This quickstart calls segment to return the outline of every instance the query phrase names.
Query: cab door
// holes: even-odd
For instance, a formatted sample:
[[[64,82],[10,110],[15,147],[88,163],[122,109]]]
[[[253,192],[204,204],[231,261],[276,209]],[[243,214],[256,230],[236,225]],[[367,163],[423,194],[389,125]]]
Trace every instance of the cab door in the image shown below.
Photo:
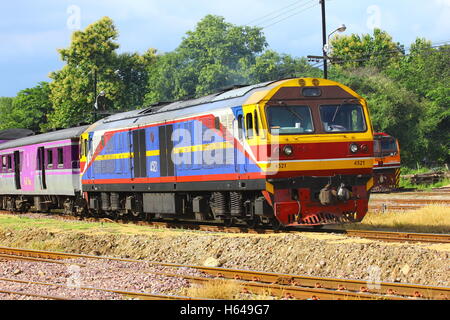
[[[235,144],[234,149],[235,153],[234,155],[235,167],[236,173],[245,173],[247,170],[248,160],[243,151],[245,150],[245,134],[244,115],[242,109],[235,111],[235,119],[233,123],[234,134],[235,138]]]

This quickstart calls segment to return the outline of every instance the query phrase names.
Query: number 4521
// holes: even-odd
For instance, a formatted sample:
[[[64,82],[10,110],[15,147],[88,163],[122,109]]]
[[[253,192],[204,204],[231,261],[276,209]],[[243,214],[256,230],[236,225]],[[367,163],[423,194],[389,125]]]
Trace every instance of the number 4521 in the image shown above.
[[[363,160],[356,160],[355,162],[354,160],[354,165],[361,166],[365,165],[365,161]]]

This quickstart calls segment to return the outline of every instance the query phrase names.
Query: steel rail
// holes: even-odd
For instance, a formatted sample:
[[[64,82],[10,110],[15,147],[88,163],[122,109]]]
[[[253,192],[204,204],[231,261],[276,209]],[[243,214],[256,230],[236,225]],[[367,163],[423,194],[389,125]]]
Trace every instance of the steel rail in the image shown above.
[[[354,237],[358,237],[375,240],[392,241],[400,241],[419,242],[442,243],[450,243],[450,234],[443,234],[421,233],[403,232],[385,231],[359,230],[346,230],[345,233],[347,236]]]
[[[19,291],[12,291],[8,290],[0,289],[0,293],[14,295],[18,295],[34,297],[43,298],[51,300],[71,300],[73,299],[62,297],[54,296],[38,294],[23,292],[24,291],[17,292]]]
[[[76,289],[87,290],[99,291],[119,294],[126,297],[136,298],[142,300],[203,300],[205,299],[200,299],[188,297],[171,295],[153,294],[137,292],[129,291],[114,289],[109,289],[92,287],[84,286],[77,286]],[[28,284],[47,286],[54,286],[59,287],[68,288],[68,286],[63,284],[34,281],[23,280],[7,278],[0,278],[0,281],[9,282]]]
[[[291,299],[329,300],[404,300],[409,300],[412,298],[397,296],[392,296],[368,293],[364,292],[356,292],[348,291],[344,288],[330,289],[310,287],[294,285],[285,285],[260,282],[239,280],[230,278],[229,281],[233,281],[241,288],[243,293],[260,294]],[[202,284],[221,281],[220,279],[167,273],[162,273],[156,273],[156,274],[169,277],[178,277],[189,281],[192,283]]]
[[[81,267],[85,267],[86,265],[79,263],[74,263],[58,261],[53,259],[37,258],[36,257],[22,256],[11,254],[0,254],[0,260],[2,259],[15,260],[23,260],[27,261],[40,262],[58,264],[65,265],[69,264],[73,265],[77,265]]]
[[[265,228],[252,228],[240,226],[231,227],[227,227],[220,225],[183,222],[177,223],[170,222],[146,221],[120,221],[126,224],[130,223],[134,224],[159,228],[178,229],[201,231],[235,233],[264,234],[287,233],[295,234],[301,232],[328,233],[334,233],[346,235],[353,237],[359,237],[374,240],[386,241],[415,242],[446,243],[450,243],[450,234],[413,233],[411,232],[384,231],[377,231],[334,229],[328,229],[316,230],[304,227],[296,228],[288,228],[280,230],[276,230]],[[99,218],[85,218],[92,222],[102,222],[107,221],[109,224],[109,219]],[[70,216],[65,216],[62,220],[78,220],[78,218]]]
[[[368,294],[391,295],[402,296],[411,298],[432,299],[450,299],[450,287],[429,286],[421,285],[383,282],[378,282],[348,279],[317,277],[255,271],[251,270],[227,269],[215,267],[189,266],[189,267],[219,278],[240,280],[253,281],[264,283],[276,284],[286,286],[294,286],[324,289],[338,291],[346,290],[358,294],[366,293]],[[184,277],[182,274],[178,276]],[[164,264],[168,266],[171,264]]]
[[[369,201],[369,207],[371,206],[370,205],[379,204],[385,204],[406,205],[404,206],[411,205],[426,205],[430,204],[447,205],[445,206],[450,205],[450,199],[424,199],[406,198],[404,199],[398,198],[382,199],[374,198],[376,199],[372,199]]]

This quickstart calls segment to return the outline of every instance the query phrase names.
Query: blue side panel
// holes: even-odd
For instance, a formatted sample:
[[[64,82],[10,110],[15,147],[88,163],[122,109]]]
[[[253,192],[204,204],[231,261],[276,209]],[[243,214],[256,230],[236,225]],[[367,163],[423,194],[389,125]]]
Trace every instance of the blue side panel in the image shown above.
[[[145,129],[146,139],[146,150],[155,152],[153,151],[159,150],[159,134],[158,127],[150,127]],[[151,155],[147,157],[147,164],[146,168],[147,172],[147,177],[151,178],[155,178],[160,177],[160,155]]]
[[[173,147],[180,151],[172,153],[172,160],[175,166],[175,177],[198,176],[205,176],[223,174],[240,174],[260,172],[261,170],[253,161],[249,159],[234,145],[234,141],[225,145],[225,138],[220,131],[209,129],[215,127],[214,118],[205,120],[194,119],[173,123]],[[116,132],[100,152],[101,156],[118,155],[116,159],[98,159],[94,161],[83,177],[83,179],[128,179],[133,178],[133,158],[130,157],[130,153],[133,149],[133,141],[132,137],[133,131]],[[145,128],[145,137],[147,154],[146,159],[146,177],[151,178],[160,178],[160,159],[159,126]],[[242,107],[232,107],[234,117],[238,118],[242,113]],[[217,147],[209,149],[204,146],[210,144]]]

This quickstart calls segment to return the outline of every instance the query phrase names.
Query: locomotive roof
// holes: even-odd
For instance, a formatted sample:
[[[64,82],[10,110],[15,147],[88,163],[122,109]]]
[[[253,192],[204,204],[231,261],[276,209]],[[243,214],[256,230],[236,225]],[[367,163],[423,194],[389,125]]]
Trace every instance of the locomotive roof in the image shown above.
[[[22,138],[14,140],[1,144],[0,145],[0,150],[35,144],[48,142],[68,139],[78,137],[89,127],[87,126],[81,126],[79,127],[71,128],[54,131],[36,135]]]
[[[173,102],[163,102],[152,105],[146,108],[112,115],[97,122],[92,128],[92,130],[106,130],[120,127],[135,126],[152,122],[160,122],[175,119],[194,114],[198,114],[212,110],[230,107],[240,106],[245,103],[249,96],[255,92],[268,89],[280,81],[278,80],[253,85],[233,87],[219,92],[202,97],[193,99]]]

